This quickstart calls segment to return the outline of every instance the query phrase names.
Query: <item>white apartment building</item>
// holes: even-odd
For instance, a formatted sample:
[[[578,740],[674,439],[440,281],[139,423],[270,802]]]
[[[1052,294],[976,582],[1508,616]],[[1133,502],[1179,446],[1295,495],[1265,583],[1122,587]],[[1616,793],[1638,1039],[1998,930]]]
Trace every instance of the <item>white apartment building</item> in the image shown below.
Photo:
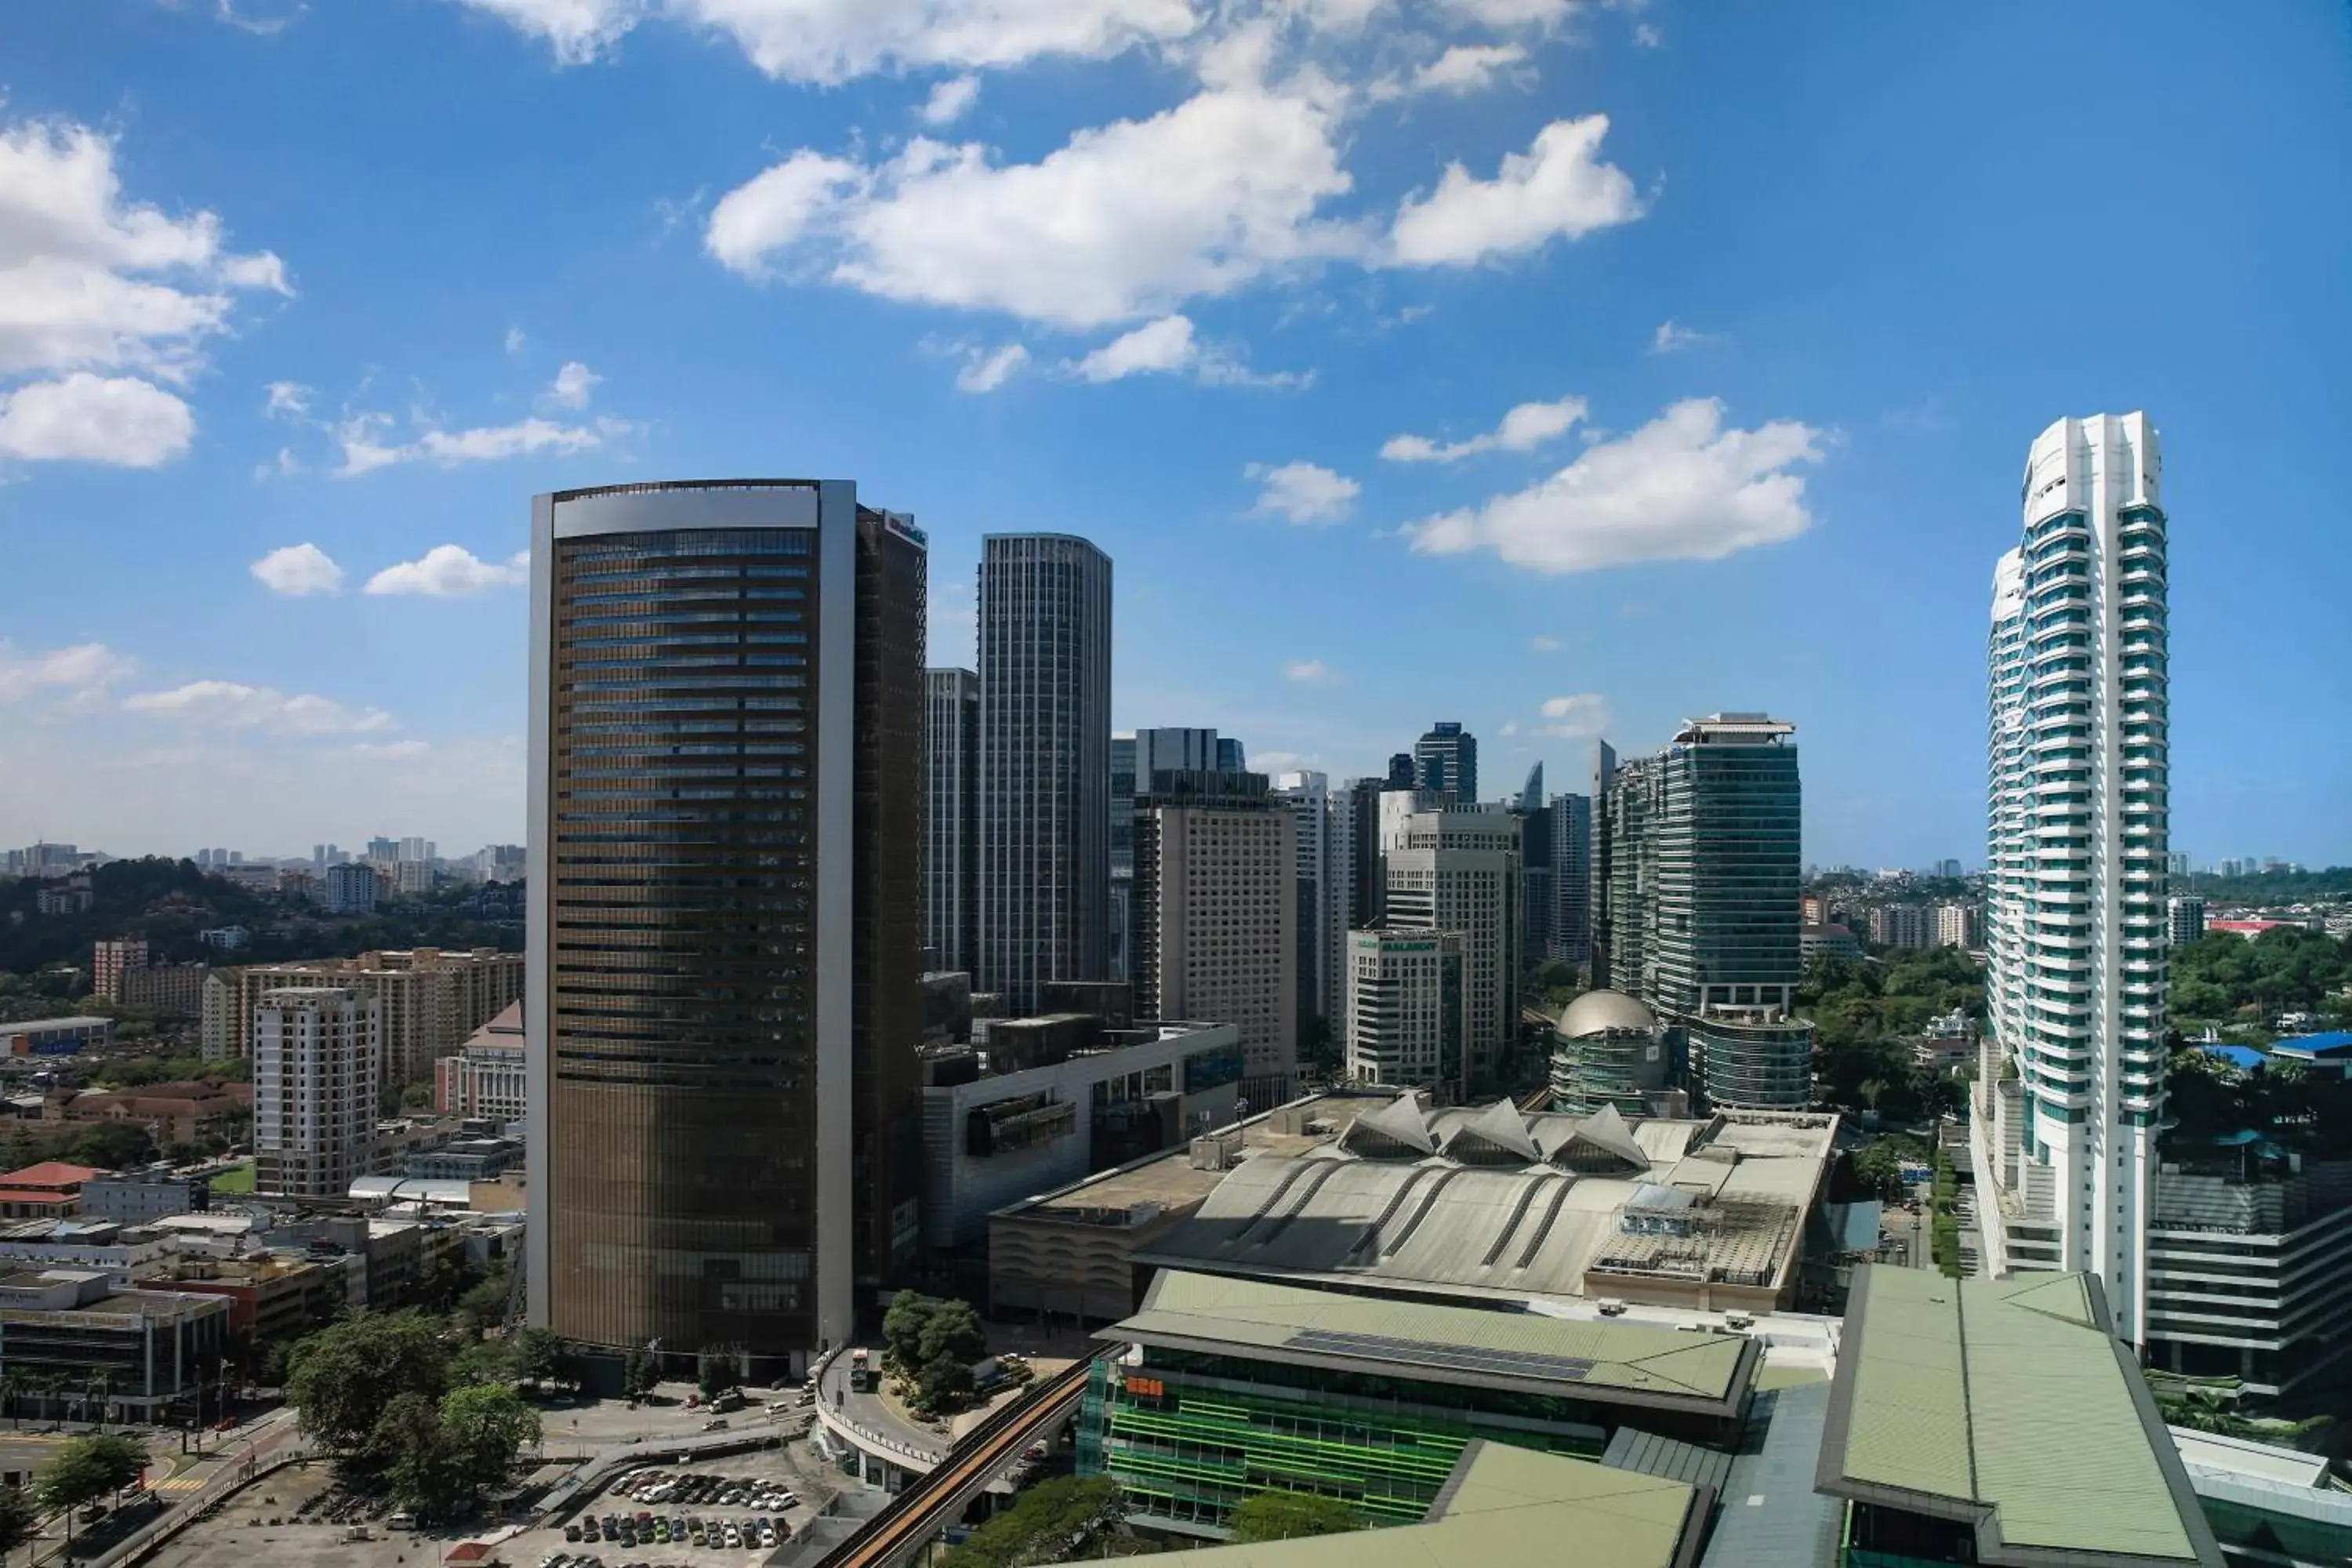
[[[1430,1089],[1458,1103],[1462,1099],[1465,1030],[1465,942],[1461,932],[1370,928],[1348,932],[1344,963],[1346,1075],[1351,1082],[1401,1089]]]
[[[1975,904],[1952,902],[1937,906],[1935,910],[1935,945],[1972,950],[1982,944],[1982,921],[1980,910]]]
[[[340,1199],[368,1168],[378,1110],[382,1006],[347,985],[279,988],[264,993],[253,1019],[257,1192],[273,1195]]]
[[[2024,477],[2022,541],[1996,568],[1989,664],[1988,1067],[1994,1067],[1973,1131],[1988,1262],[1995,1268],[2049,1268],[2100,1274],[2119,1335],[2136,1346],[2147,1341],[2149,1284],[2146,1256],[2165,1088],[2168,733],[2166,544],[2158,433],[2143,413],[2059,420],[2033,443]],[[2016,1067],[2013,1105],[1999,1089],[2006,1063]]]
[[[1518,1028],[1517,996],[1522,940],[1520,826],[1517,818],[1500,808],[1428,810],[1388,817],[1392,795],[1383,795],[1386,924],[1391,930],[1454,932],[1462,936],[1465,1003],[1464,1076],[1474,1091],[1499,1073]]]
[[[1297,966],[1295,819],[1269,795],[1264,775],[1195,773],[1160,775],[1169,791],[1138,797],[1133,888],[1133,1002],[1139,1018],[1213,1020],[1235,1024],[1245,1056],[1245,1095],[1257,1104],[1266,1093],[1288,1095],[1297,1073]]]

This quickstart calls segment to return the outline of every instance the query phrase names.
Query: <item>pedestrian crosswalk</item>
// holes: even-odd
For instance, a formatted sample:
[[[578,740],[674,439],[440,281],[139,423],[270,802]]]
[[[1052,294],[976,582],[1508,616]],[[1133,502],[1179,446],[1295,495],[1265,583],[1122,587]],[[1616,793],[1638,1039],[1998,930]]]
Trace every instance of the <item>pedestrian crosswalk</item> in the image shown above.
[[[183,1491],[199,1489],[205,1483],[204,1479],[195,1477],[180,1477],[153,1483],[151,1489],[161,1492],[167,1491]]]

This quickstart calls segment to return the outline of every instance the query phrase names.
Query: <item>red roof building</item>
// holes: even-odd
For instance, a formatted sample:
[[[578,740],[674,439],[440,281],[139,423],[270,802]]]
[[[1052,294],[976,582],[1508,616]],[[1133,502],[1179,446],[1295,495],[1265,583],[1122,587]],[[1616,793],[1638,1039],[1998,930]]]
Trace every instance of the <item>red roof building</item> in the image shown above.
[[[80,1212],[82,1184],[92,1177],[106,1173],[98,1169],[56,1161],[42,1163],[0,1176],[0,1218],[67,1218]]]

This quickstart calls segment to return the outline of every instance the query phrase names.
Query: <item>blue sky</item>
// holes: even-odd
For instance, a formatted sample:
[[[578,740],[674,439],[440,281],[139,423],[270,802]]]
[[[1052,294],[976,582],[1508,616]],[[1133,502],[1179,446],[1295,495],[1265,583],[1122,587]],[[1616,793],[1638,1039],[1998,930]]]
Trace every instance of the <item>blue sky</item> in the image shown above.
[[[933,662],[968,662],[978,536],[1000,529],[1083,532],[1117,561],[1117,724],[1216,724],[1267,763],[1366,773],[1441,716],[1478,733],[1490,795],[1542,758],[1556,790],[1588,775],[1592,733],[1640,751],[1693,711],[1767,708],[1801,725],[1811,859],[1892,865],[1982,857],[1983,646],[1992,562],[2016,538],[2018,476],[2031,438],[2055,416],[2146,407],[2163,431],[2173,543],[2174,844],[2193,853],[2352,862],[2352,664],[2336,647],[2352,555],[2340,463],[2352,408],[2352,12],[2339,3],[1973,5],[1475,0],[86,0],[0,13],[0,841],[50,836],[129,853],[219,843],[274,854],[415,832],[455,852],[520,833],[524,612],[515,568],[534,490],[632,479],[752,473],[854,477],[869,502],[913,511],[932,537]]]

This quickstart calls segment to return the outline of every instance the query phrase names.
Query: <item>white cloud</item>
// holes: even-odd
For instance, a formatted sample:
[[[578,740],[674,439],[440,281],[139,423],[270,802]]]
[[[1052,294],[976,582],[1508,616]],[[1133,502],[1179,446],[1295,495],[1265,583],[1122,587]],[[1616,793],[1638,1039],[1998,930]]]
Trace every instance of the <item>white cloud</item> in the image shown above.
[[[505,352],[510,355],[520,353],[526,344],[527,337],[519,326],[509,326],[506,332],[503,340]]]
[[[979,78],[969,74],[945,79],[935,85],[919,114],[923,122],[933,127],[944,127],[962,117],[978,99],[980,89]]]
[[[594,448],[632,428],[625,421],[601,417],[592,425],[564,425],[534,416],[509,425],[457,430],[425,429],[414,442],[389,444],[383,438],[392,423],[388,415],[362,413],[347,418],[335,428],[343,460],[334,472],[337,478],[352,478],[403,462],[429,461],[445,466],[549,453],[565,455]]]
[[[207,679],[166,690],[131,695],[122,700],[126,710],[180,720],[206,727],[263,731],[270,733],[300,736],[374,732],[396,727],[391,714],[376,708],[354,709],[314,694],[288,695],[276,689]]]
[[[63,120],[31,120],[0,127],[0,375],[37,378],[12,392],[0,427],[0,453],[27,459],[68,459],[150,467],[181,455],[193,438],[194,418],[184,403],[154,382],[184,383],[204,368],[205,341],[226,329],[237,290],[288,291],[281,261],[268,252],[239,254],[225,248],[220,218],[206,210],[174,218],[154,205],[124,201],[111,137]]]
[[[1549,653],[1559,651],[1562,646],[1561,642],[1556,637],[1548,635],[1538,634],[1530,638],[1529,646],[1532,652]]]
[[[580,362],[572,360],[561,367],[545,396],[545,401],[560,407],[576,410],[585,408],[590,401],[593,388],[604,379]]]
[[[1102,383],[1138,374],[1175,372],[1193,364],[1200,353],[1192,321],[1179,313],[1153,321],[1090,353],[1076,364],[1073,372],[1082,379]]]
[[[289,10],[272,16],[255,16],[238,12],[233,0],[217,0],[216,16],[218,20],[253,35],[263,37],[272,36],[292,25],[307,9],[306,5],[297,4]]]
[[[995,311],[1079,330],[1163,314],[1188,298],[1225,294],[1279,269],[1367,250],[1360,232],[1318,216],[1319,204],[1351,188],[1337,148],[1339,94],[1318,77],[1269,89],[1253,77],[1257,65],[1238,49],[1204,66],[1211,86],[1152,118],[1084,130],[1035,163],[1000,163],[983,145],[915,138],[894,158],[870,165],[801,150],[720,199],[706,228],[706,247],[716,259],[747,276],[822,277],[893,300]]]
[[[1609,728],[1612,719],[1611,707],[1603,695],[1584,693],[1549,698],[1540,705],[1540,713],[1548,722],[1537,727],[1534,733],[1556,739],[1585,739],[1601,735]]]
[[[1052,55],[1106,58],[1139,43],[1181,38],[1200,22],[1185,0],[466,0],[552,45],[560,63],[591,60],[646,18],[658,16],[730,38],[762,72],[782,79],[833,85],[884,68],[1002,68]]]
[[[997,390],[1026,366],[1030,358],[1028,348],[1013,342],[984,353],[975,349],[957,374],[955,384],[960,392],[983,394]]]
[[[5,640],[0,640],[0,704],[43,697],[63,698],[69,706],[101,698],[110,683],[127,678],[134,666],[131,659],[99,643],[81,644],[39,653],[21,653]]]
[[[266,388],[265,417],[298,420],[308,419],[315,389],[291,380],[269,383]]]
[[[1722,427],[1723,405],[1715,399],[1691,399],[1674,405],[1639,431],[1590,447],[1574,462],[1535,486],[1407,527],[1415,551],[1442,555],[1491,548],[1506,562],[1548,574],[1566,574],[1643,561],[1717,559],[1740,550],[1795,538],[1810,525],[1802,476],[1789,469],[1822,458],[1826,434],[1794,421],[1773,421],[1752,430]]]
[[[1495,180],[1479,180],[1458,161],[1449,165],[1435,190],[1425,197],[1408,197],[1399,210],[1391,236],[1391,249],[1397,263],[1411,266],[1467,265],[1533,250],[1557,237],[1573,237],[1641,217],[1643,209],[1628,175],[1598,157],[1610,121],[1598,113],[1580,120],[1553,121],[1538,132],[1528,153],[1505,154]]]
[[[457,596],[473,595],[499,587],[520,585],[529,582],[528,552],[516,555],[504,564],[484,562],[459,545],[446,544],[434,547],[419,559],[386,567],[369,579],[363,592],[374,595],[418,595],[435,596]]]
[[[1260,480],[1263,487],[1254,510],[1278,514],[1294,525],[1337,523],[1348,515],[1361,488],[1358,482],[1311,462],[1295,461],[1278,466],[1250,464],[1244,470],[1244,477]]]
[[[341,566],[315,545],[307,542],[273,550],[249,565],[250,574],[274,593],[288,596],[339,594],[345,576]]]
[[[1284,672],[1286,679],[1295,682],[1309,684],[1328,684],[1336,681],[1338,678],[1324,661],[1318,658],[1290,661],[1286,664]]]
[[[184,454],[192,443],[194,418],[187,405],[174,395],[138,377],[103,377],[78,371],[57,380],[37,381],[0,395],[0,457],[33,460],[73,460],[137,468],[155,467]],[[5,274],[0,274],[0,299],[5,299]]]
[[[303,472],[305,466],[290,447],[280,447],[275,458],[257,464],[252,474],[257,482]]]
[[[1441,8],[1462,20],[1496,27],[1528,26],[1546,27],[1562,22],[1578,8],[1581,0],[1439,0]]]
[[[349,748],[354,754],[376,760],[404,760],[426,755],[431,750],[430,742],[413,738],[386,742],[355,742]]]
[[[1406,434],[1392,437],[1381,447],[1381,457],[1397,462],[1450,462],[1491,450],[1528,451],[1560,435],[1586,417],[1589,409],[1585,399],[1570,395],[1550,402],[1528,402],[1511,408],[1495,430],[1454,443],[1442,445],[1420,436]]]
[[[1200,342],[1192,321],[1181,314],[1158,319],[1135,329],[1078,360],[1063,363],[1063,373],[1097,384],[1143,374],[1190,374],[1203,384],[1299,387],[1312,384],[1313,373],[1256,373],[1226,351]]]
[[[1661,322],[1654,331],[1649,352],[1654,354],[1670,353],[1723,342],[1723,334],[1706,332],[1683,326],[1669,319]]]
[[[1663,37],[1659,28],[1652,24],[1643,23],[1636,25],[1633,30],[1633,39],[1636,46],[1645,48],[1657,48],[1663,45]]]
[[[1447,48],[1439,58],[1415,69],[1403,89],[1412,92],[1444,92],[1463,95],[1485,89],[1503,72],[1528,60],[1527,49],[1516,44],[1483,46],[1460,44]]]
[[[706,251],[730,268],[752,277],[763,273],[772,258],[796,246],[821,221],[835,217],[847,195],[862,194],[870,183],[869,172],[861,164],[802,149],[728,194],[714,206],[705,230]]]

